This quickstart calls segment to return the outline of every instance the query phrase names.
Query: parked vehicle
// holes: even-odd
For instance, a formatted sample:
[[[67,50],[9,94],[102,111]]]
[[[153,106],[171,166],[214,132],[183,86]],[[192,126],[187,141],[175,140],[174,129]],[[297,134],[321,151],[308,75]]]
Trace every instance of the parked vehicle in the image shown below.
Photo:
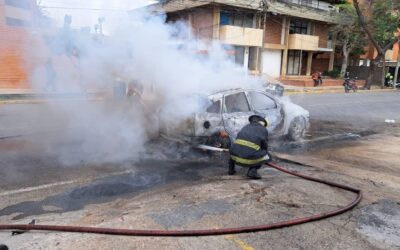
[[[343,84],[345,92],[345,93],[349,93],[351,89],[353,92],[357,92],[358,88],[357,84],[356,83],[356,79],[353,79],[348,77],[344,80]]]
[[[394,81],[392,80],[394,79],[390,79],[390,80],[385,81],[385,86],[388,87],[393,88]],[[400,88],[400,82],[396,82],[398,83],[395,83],[395,87],[398,88]]]
[[[301,107],[270,93],[269,90],[251,89],[230,89],[206,96],[202,95],[198,95],[192,98],[197,98],[197,102],[203,104],[202,110],[194,114],[184,121],[177,124],[176,122],[161,118],[160,124],[162,124],[160,131],[165,138],[182,141],[196,145],[207,145],[219,148],[228,148],[230,144],[242,127],[248,123],[248,116],[255,114],[260,114],[265,117],[269,123],[268,130],[271,137],[285,136],[292,140],[300,140],[304,135],[309,126],[309,112]]]

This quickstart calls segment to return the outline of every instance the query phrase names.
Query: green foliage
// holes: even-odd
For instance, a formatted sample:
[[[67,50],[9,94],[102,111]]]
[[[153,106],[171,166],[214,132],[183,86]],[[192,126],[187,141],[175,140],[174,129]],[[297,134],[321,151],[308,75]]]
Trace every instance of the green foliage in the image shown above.
[[[327,76],[335,79],[338,78],[339,78],[340,74],[341,69],[340,71],[340,69],[335,67],[332,71],[325,70],[323,73],[324,76]]]
[[[381,47],[383,47],[387,44],[393,41],[395,32],[400,28],[400,12],[399,7],[398,0],[375,0],[372,5],[372,15],[370,20],[368,24],[372,29],[372,33],[374,38]]]
[[[337,25],[333,27],[332,31],[337,33],[337,37],[338,45],[344,45],[347,50],[347,54],[358,55],[363,54],[363,49],[367,44],[367,38],[359,23],[356,11],[354,7],[351,3],[345,2],[337,5],[342,13],[352,20],[352,23],[347,25]],[[344,51],[341,52],[345,53]]]
[[[346,14],[350,14],[354,16],[355,16],[356,13],[354,8],[352,4],[345,2],[346,3],[341,3],[336,5],[339,9],[339,11]]]
[[[364,50],[366,44],[367,44],[365,40],[363,40],[362,43],[356,45],[352,50],[350,54],[353,56],[357,56],[364,55],[366,53],[365,48]]]

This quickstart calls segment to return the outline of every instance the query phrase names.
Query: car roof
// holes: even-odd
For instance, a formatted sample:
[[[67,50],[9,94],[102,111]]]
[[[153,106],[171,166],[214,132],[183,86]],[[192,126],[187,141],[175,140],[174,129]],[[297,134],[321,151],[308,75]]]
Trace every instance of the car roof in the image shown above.
[[[259,88],[250,88],[246,89],[242,88],[233,88],[235,89],[230,89],[219,91],[209,95],[209,98],[213,100],[217,100],[222,98],[223,96],[238,93],[238,92],[253,91],[262,92],[266,94],[271,97],[273,97],[274,96],[263,89]]]

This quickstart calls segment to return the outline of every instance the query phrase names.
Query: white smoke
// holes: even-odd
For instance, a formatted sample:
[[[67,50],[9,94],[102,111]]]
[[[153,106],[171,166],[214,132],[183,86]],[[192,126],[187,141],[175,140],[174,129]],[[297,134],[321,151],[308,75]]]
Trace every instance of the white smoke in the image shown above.
[[[81,162],[112,162],[136,159],[148,138],[148,128],[153,127],[158,110],[166,106],[173,114],[170,119],[183,119],[189,114],[196,112],[198,105],[184,97],[197,93],[208,93],[227,88],[260,86],[260,79],[249,76],[243,68],[236,65],[229,59],[222,45],[216,42],[210,42],[188,39],[190,30],[184,23],[166,24],[163,17],[151,15],[145,11],[137,11],[133,14],[120,13],[116,19],[106,21],[108,35],[102,36],[84,33],[68,28],[52,29],[45,32],[36,30],[28,57],[37,64],[32,74],[33,85],[39,90],[55,88],[56,93],[83,93],[92,89],[112,90],[115,86],[116,78],[121,78],[127,81],[133,80],[143,85],[144,90],[143,97],[147,103],[144,109],[136,102],[107,100],[101,102],[81,101],[50,102],[50,106],[56,116],[65,121],[59,128],[59,132],[42,141],[47,153],[58,155],[63,164],[75,164]],[[53,66],[55,72],[54,83],[46,84]],[[207,49],[207,55],[199,54],[198,51]],[[48,65],[50,57],[52,66]],[[43,117],[42,122],[47,122]]]

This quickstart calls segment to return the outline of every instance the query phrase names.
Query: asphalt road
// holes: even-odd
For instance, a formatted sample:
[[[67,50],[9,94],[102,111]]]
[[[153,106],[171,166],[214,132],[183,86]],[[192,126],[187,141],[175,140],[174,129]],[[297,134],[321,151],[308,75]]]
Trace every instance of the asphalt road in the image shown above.
[[[97,225],[105,220],[113,223],[116,218],[125,226],[139,225],[149,229],[160,225],[164,228],[193,227],[192,223],[205,219],[194,226],[201,228],[228,226],[243,223],[243,225],[259,224],[260,220],[271,221],[290,218],[304,210],[304,212],[326,210],[336,207],[338,203],[344,204],[353,197],[346,193],[288,177],[265,168],[260,171],[267,181],[247,181],[244,170],[240,168],[238,176],[226,177],[226,166],[219,163],[212,164],[208,161],[190,153],[186,156],[183,148],[153,144],[157,147],[141,153],[142,157],[150,151],[148,158],[157,160],[129,161],[73,161],[65,165],[58,155],[73,156],[86,152],[85,141],[75,137],[68,137],[68,141],[49,138],[47,134],[66,133],[61,129],[78,116],[60,116],[61,108],[81,108],[80,104],[58,106],[18,104],[0,106],[0,138],[28,133],[28,136],[0,139],[0,221],[27,223],[33,218],[38,219],[39,223],[52,222]],[[330,244],[339,249],[375,249],[363,237],[354,234],[355,228],[349,214],[325,221],[268,233],[249,234],[238,236],[172,240],[167,246],[183,249],[204,249],[205,241],[208,248],[230,249],[329,248]],[[342,122],[360,126],[384,123],[384,119],[393,119],[400,123],[400,92],[300,95],[291,96],[292,100],[310,111],[312,121]],[[105,239],[113,244],[113,248],[139,248],[145,244],[152,249],[164,248],[166,239],[129,238],[107,238],[100,236],[94,240],[86,240],[88,236],[75,235],[86,242],[75,241],[56,234],[42,234],[47,241],[39,240],[40,234],[28,234],[12,237],[7,233],[0,233],[0,241],[18,249],[28,249],[34,241],[37,248],[48,248],[71,249],[74,242],[81,247],[92,245],[87,249],[98,249],[97,244],[105,244]],[[286,166],[314,174],[322,172],[317,169],[288,165]],[[288,191],[294,182],[298,188],[292,194]],[[116,150],[119,145],[114,144],[105,149]],[[91,124],[91,119],[87,119],[85,124]],[[313,199],[318,199],[318,204],[313,204]],[[62,151],[54,150],[61,145]],[[120,124],[118,119],[112,124]],[[76,147],[83,152],[75,151]],[[100,140],[102,144],[108,140]]]
[[[133,150],[140,148],[140,144],[130,143],[126,144],[125,138],[114,138],[113,126],[121,124],[119,120],[114,120],[112,126],[103,127],[90,138],[80,138],[81,132],[72,130],[76,136],[64,136],[65,133],[71,132],[70,125],[77,123],[71,119],[83,119],[75,115],[75,109],[82,109],[83,105],[75,102],[71,104],[67,103],[53,105],[35,104],[24,104],[0,105],[0,139],[0,163],[2,167],[0,171],[0,191],[6,191],[45,185],[57,182],[61,183],[73,181],[80,179],[90,179],[110,173],[125,171],[118,159],[109,161],[99,160],[93,164],[93,159],[104,156],[98,151],[107,152],[119,152],[119,143],[124,143],[122,149],[127,149],[128,154]],[[311,125],[314,133],[314,137],[337,134],[345,132],[353,132],[348,126],[343,130],[337,131],[339,125],[335,122],[343,122],[357,128],[367,129],[378,124],[382,124],[384,129],[386,125],[385,119],[400,121],[400,92],[377,92],[369,93],[334,94],[314,94],[294,95],[290,97],[294,102],[309,110],[312,121]],[[91,132],[91,117],[84,119],[84,132]],[[169,158],[176,153],[171,149],[171,154],[166,157],[165,152],[154,150],[160,154],[154,157]],[[317,126],[321,121],[334,121],[333,125],[323,127]],[[112,139],[118,139],[116,145],[108,142]],[[97,136],[100,131],[103,135],[104,139]],[[68,130],[63,128],[69,123]],[[104,105],[99,102],[94,105]],[[64,114],[68,110],[68,117]],[[20,137],[13,136],[28,135]],[[96,148],[99,144],[102,147]],[[104,132],[108,135],[104,137]]]
[[[400,91],[388,92],[354,93],[342,94],[338,93],[330,94],[307,94],[290,96],[290,99],[295,103],[309,110],[311,119],[326,121],[337,121],[350,123],[356,126],[367,126],[372,123],[384,123],[386,119],[393,120],[400,123]]]

